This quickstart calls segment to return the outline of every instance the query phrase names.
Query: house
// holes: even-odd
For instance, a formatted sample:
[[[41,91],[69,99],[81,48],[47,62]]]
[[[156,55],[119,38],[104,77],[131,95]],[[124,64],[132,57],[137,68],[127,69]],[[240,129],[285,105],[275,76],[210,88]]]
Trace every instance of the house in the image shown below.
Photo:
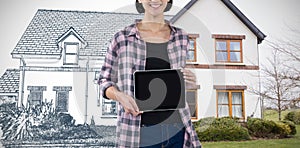
[[[263,41],[266,36],[233,4],[230,0],[191,0],[188,4],[171,19],[174,24],[183,28],[190,34],[191,46],[189,52],[188,66],[194,69],[197,76],[197,82],[201,85],[201,89],[189,93],[195,98],[192,102],[196,102],[189,106],[195,110],[193,117],[195,119],[212,116],[217,117],[229,116],[233,117],[237,117],[244,121],[248,116],[261,117],[261,108],[260,104],[262,100],[256,95],[250,93],[249,89],[259,89],[259,52],[258,45]]]
[[[143,16],[139,14],[81,11],[47,10],[40,9],[35,15],[11,54],[13,58],[20,60],[19,77],[19,86],[17,95],[18,106],[39,104],[43,101],[53,101],[56,110],[69,113],[76,119],[76,123],[89,123],[93,119],[96,124],[109,125],[116,124],[116,102],[104,99],[99,94],[99,87],[96,83],[98,75],[102,65],[108,44],[114,33]],[[188,66],[196,73],[197,81],[201,88],[193,91],[188,90],[187,96],[193,120],[211,116],[219,117],[226,116],[235,116],[244,120],[251,115],[261,117],[259,97],[249,93],[247,89],[251,86],[258,86],[259,62],[259,54],[258,45],[266,36],[253,24],[228,0],[191,0],[183,9],[173,16],[166,16],[172,23],[183,28],[189,33],[191,46],[189,51]]]
[[[56,110],[69,113],[75,119],[77,124],[90,123],[92,119],[98,124],[109,125],[116,119],[116,102],[100,98],[99,91],[99,87],[97,83],[97,76],[101,68],[109,42],[115,32],[132,23],[143,16],[139,14],[119,13],[80,11],[48,10],[38,10],[19,41],[11,53],[13,59],[20,59],[20,82],[19,89],[18,106],[24,105],[24,106],[41,104],[43,102],[47,102],[52,101]]]

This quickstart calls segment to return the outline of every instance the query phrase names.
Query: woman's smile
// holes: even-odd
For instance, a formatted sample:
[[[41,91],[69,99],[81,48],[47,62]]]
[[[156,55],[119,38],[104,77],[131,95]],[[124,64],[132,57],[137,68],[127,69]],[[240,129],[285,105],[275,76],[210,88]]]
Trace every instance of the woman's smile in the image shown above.
[[[159,3],[150,3],[149,6],[156,9],[157,8],[158,8],[163,5]]]

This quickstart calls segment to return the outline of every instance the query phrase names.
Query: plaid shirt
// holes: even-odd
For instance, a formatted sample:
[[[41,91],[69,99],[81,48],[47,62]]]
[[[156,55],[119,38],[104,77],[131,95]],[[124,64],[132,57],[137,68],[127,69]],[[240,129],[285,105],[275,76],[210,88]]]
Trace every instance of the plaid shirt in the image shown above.
[[[100,77],[98,82],[100,86],[100,92],[105,98],[104,92],[108,87],[113,86],[117,87],[119,90],[124,92],[129,95],[133,96],[134,93],[133,76],[134,71],[139,70],[144,70],[146,62],[146,46],[145,41],[142,40],[138,31],[136,24],[132,24],[115,34],[108,49],[105,60],[100,73]],[[140,126],[141,116],[134,117],[132,114],[126,114],[124,109],[120,103],[118,106],[117,131],[117,147],[139,147],[140,137]],[[168,52],[171,68],[175,69],[184,67],[186,63],[186,55],[189,42],[188,35],[182,30],[171,25],[170,24],[171,34],[168,43]],[[185,106],[187,107],[179,111],[186,129],[184,140],[184,147],[201,147],[200,143],[191,121],[188,105]]]

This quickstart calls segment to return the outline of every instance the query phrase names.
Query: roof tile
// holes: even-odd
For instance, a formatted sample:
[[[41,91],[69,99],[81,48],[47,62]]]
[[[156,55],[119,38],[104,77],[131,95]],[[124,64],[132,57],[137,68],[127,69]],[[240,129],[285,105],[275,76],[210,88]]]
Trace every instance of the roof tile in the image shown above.
[[[110,12],[102,12],[80,11],[51,10],[39,9],[35,15],[18,43],[12,52],[12,54],[33,54],[30,49],[34,49],[36,54],[58,55],[61,53],[61,49],[58,50],[57,41],[64,33],[68,31],[70,27],[73,27],[78,34],[88,43],[85,49],[79,51],[79,55],[98,56],[103,56],[106,52],[107,46],[109,41],[112,37],[114,33],[118,31],[128,25],[134,23],[135,19],[139,19],[144,16],[141,14],[120,13]],[[171,16],[166,16],[167,20],[171,18]]]
[[[7,69],[3,75],[1,76],[0,81],[0,93],[18,93],[19,89],[19,83],[20,73],[18,69]]]

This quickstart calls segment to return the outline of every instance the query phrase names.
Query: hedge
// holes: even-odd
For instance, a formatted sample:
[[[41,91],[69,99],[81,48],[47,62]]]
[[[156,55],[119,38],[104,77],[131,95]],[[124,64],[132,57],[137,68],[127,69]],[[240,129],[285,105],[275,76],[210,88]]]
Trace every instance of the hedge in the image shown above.
[[[195,122],[196,131],[201,142],[202,141],[232,141],[249,140],[250,138],[249,134],[247,129],[241,126],[236,120],[229,118],[214,118],[208,117],[210,118],[206,118],[202,119],[196,123]]]
[[[289,136],[287,135],[291,135],[295,134],[295,126],[292,125],[292,123],[282,122],[277,122],[266,120],[255,118],[248,118],[247,125],[248,130],[250,135],[254,137],[261,138],[283,138]]]
[[[292,111],[288,113],[284,118],[284,120],[292,121],[293,122],[298,125],[300,124],[300,111]]]

